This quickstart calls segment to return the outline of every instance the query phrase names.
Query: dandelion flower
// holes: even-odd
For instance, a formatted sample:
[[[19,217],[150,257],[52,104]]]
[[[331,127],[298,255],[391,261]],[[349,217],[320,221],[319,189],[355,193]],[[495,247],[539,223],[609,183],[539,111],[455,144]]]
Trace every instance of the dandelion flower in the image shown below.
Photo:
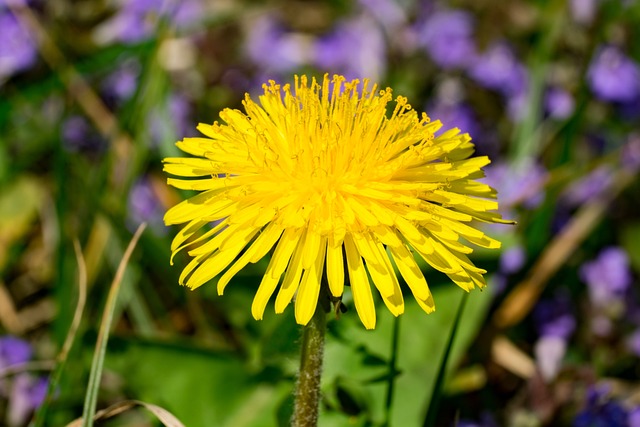
[[[466,291],[485,286],[484,270],[476,267],[466,255],[473,252],[466,242],[487,248],[499,248],[501,244],[468,223],[474,220],[505,223],[497,212],[496,190],[475,180],[484,176],[481,168],[490,163],[487,157],[468,157],[475,151],[470,137],[454,128],[434,137],[442,124],[414,111],[404,97],[397,97],[393,105],[392,89],[378,90],[366,80],[346,82],[343,76],[325,77],[321,82],[296,76],[294,87],[269,82],[256,103],[247,94],[243,103],[245,111],[226,109],[220,113],[221,123],[201,124],[197,128],[205,137],[183,139],[176,146],[194,157],[167,158],[163,169],[169,174],[183,178],[168,178],[170,186],[201,192],[173,207],[165,215],[165,224],[186,224],[171,243],[173,255],[187,246],[192,259],[180,276],[179,283],[194,289],[222,274],[216,284],[220,295],[235,274],[249,263],[256,263],[273,250],[267,269],[257,290],[251,309],[254,318],[262,319],[266,305],[276,290],[275,311],[281,314],[295,297],[295,321],[306,325],[315,312],[324,274],[331,294],[341,298],[347,278],[356,309],[365,328],[375,328],[376,316],[371,284],[378,290],[385,305],[396,317],[405,310],[396,268],[426,313],[435,310],[434,300],[415,257],[420,257]],[[214,221],[216,225],[202,234],[197,232]]]

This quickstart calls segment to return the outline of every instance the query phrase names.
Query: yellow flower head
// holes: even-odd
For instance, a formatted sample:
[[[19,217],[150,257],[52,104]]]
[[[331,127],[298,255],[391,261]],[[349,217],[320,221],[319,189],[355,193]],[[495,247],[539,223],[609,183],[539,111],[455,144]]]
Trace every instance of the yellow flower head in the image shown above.
[[[192,259],[180,276],[180,283],[194,289],[220,275],[217,292],[221,295],[232,277],[249,263],[256,263],[273,250],[269,264],[256,293],[252,307],[253,317],[261,319],[268,302],[280,283],[274,309],[280,314],[295,297],[295,316],[298,323],[306,324],[315,312],[324,273],[333,297],[342,296],[346,271],[357,312],[366,328],[375,328],[376,316],[370,283],[375,285],[388,309],[396,316],[404,311],[404,303],[394,264],[427,314],[435,309],[431,292],[414,257],[418,254],[432,267],[448,275],[457,285],[468,291],[476,286],[484,288],[483,269],[477,268],[465,255],[473,251],[465,242],[488,248],[499,248],[501,244],[470,225],[469,221],[504,222],[497,212],[496,190],[474,180],[483,176],[481,168],[490,162],[487,157],[469,157],[474,151],[470,136],[454,128],[434,137],[441,124],[415,112],[404,97],[397,97],[393,110],[387,107],[393,96],[390,88],[379,91],[366,80],[346,82],[343,76],[334,76],[332,82],[326,74],[321,84],[304,76],[296,77],[294,88],[270,81],[256,104],[247,94],[243,103],[246,113],[225,108],[219,115],[224,123],[200,124],[198,128],[205,138],[185,138],[176,146],[195,157],[166,158],[164,168],[167,173],[189,179],[168,178],[168,183],[176,188],[202,191],[170,209],[164,217],[166,225],[187,223],[172,242],[173,254],[188,246]],[[192,239],[199,230],[214,221],[219,221],[213,228]]]

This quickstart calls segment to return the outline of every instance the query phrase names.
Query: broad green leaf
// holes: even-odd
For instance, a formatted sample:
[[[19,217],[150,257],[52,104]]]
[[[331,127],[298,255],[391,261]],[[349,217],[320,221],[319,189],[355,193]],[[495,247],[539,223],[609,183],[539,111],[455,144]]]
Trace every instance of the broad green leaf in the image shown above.
[[[422,425],[441,358],[446,346],[458,306],[465,292],[452,285],[434,287],[433,291],[436,307],[435,313],[427,316],[409,296],[405,302],[405,311],[401,320],[397,367],[400,372],[396,379],[392,413],[391,426],[398,427]],[[386,383],[369,381],[387,373],[387,365],[366,364],[367,354],[388,360],[390,356],[393,322],[393,317],[379,304],[378,323],[374,331],[365,331],[354,313],[347,313],[329,327],[336,333],[328,335],[323,376],[323,390],[328,399],[335,401],[336,384],[343,378],[360,382],[361,392],[357,395],[366,399],[370,413],[360,415],[380,424],[384,419]],[[482,325],[492,298],[489,292],[474,291],[470,294],[460,322],[448,364],[449,371],[455,366]],[[321,413],[320,426],[330,426],[330,418]]]
[[[188,347],[136,340],[134,341],[120,341],[112,346],[106,360],[106,367],[120,374],[126,381],[129,397],[158,405],[170,411],[187,426],[200,427],[214,426],[227,427],[272,427],[277,425],[276,412],[277,406],[287,394],[291,392],[291,384],[286,382],[274,385],[257,381],[244,362],[238,358]]]

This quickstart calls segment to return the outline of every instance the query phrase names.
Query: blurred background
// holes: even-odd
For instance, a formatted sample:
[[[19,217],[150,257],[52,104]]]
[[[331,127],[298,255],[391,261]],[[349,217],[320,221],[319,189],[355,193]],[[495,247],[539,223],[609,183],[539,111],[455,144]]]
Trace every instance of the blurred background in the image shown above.
[[[487,231],[504,242],[502,251],[474,251],[473,262],[488,270],[489,288],[469,294],[457,331],[451,331],[463,293],[443,276],[424,267],[438,310],[426,316],[407,294],[405,314],[397,319],[381,308],[376,331],[365,331],[355,314],[348,290],[345,296],[346,314],[331,317],[326,351],[320,426],[423,426],[449,338],[455,334],[453,347],[446,357],[446,378],[439,399],[437,426],[640,426],[640,201],[640,2],[633,0],[432,0],[287,1],[227,0],[0,0],[0,425],[26,426],[44,399],[50,373],[70,329],[79,296],[79,266],[72,242],[79,241],[86,264],[87,302],[68,359],[40,425],[59,426],[81,416],[90,367],[107,294],[126,247],[139,223],[148,222],[124,274],[100,387],[98,409],[125,399],[138,399],[168,409],[187,426],[288,426],[300,335],[291,310],[277,317],[269,308],[263,321],[252,320],[250,306],[265,261],[244,270],[219,298],[212,283],[194,291],[178,286],[178,277],[188,258],[180,254],[170,266],[170,241],[179,228],[163,226],[164,211],[188,195],[166,186],[160,159],[181,155],[173,143],[186,136],[195,136],[198,122],[213,123],[223,107],[240,108],[244,93],[257,95],[268,78],[289,83],[296,72],[314,75],[340,73],[351,79],[366,77],[405,96],[415,109],[472,135],[478,154],[492,157],[484,179],[498,189],[502,216],[519,221],[517,226],[493,226]],[[142,410],[132,410],[101,424],[117,426],[155,426],[159,421]]]

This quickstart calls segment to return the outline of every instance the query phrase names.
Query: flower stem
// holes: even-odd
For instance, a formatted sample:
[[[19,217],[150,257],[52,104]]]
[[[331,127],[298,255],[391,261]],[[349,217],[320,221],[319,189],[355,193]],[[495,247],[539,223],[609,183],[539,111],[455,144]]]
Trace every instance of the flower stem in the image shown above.
[[[314,315],[303,331],[300,369],[295,394],[294,412],[292,419],[292,427],[317,427],[320,396],[320,386],[323,356],[326,325],[326,313],[319,302]]]

